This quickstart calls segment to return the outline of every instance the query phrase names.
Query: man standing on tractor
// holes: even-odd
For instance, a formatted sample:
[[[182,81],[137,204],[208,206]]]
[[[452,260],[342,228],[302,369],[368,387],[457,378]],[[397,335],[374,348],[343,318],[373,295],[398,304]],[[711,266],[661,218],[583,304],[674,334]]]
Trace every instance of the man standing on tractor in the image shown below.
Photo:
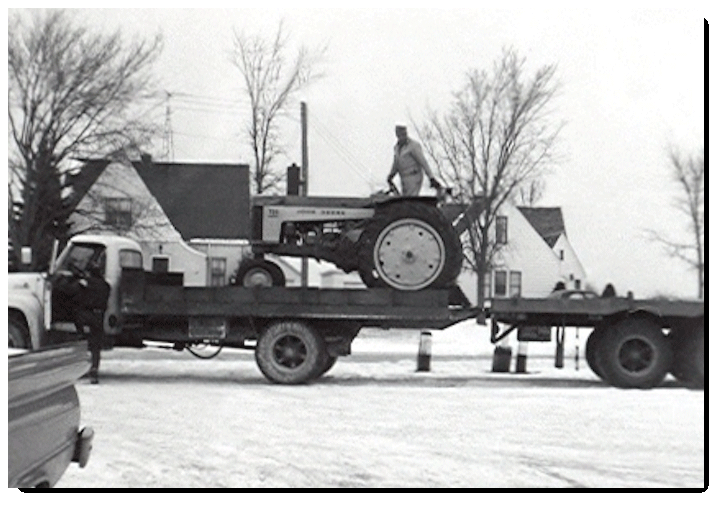
[[[394,158],[391,170],[387,179],[388,183],[393,187],[394,185],[393,180],[396,174],[400,174],[401,184],[401,192],[403,196],[417,196],[421,190],[423,179],[423,173],[425,172],[432,187],[438,190],[441,186],[434,176],[425,158],[420,144],[416,141],[408,137],[406,125],[397,125],[394,130],[398,141],[394,147]]]

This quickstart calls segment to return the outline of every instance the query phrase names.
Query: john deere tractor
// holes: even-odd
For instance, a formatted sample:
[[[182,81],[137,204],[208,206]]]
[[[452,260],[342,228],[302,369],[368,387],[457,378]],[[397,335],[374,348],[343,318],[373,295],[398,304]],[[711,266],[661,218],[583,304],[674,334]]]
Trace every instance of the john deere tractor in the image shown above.
[[[312,258],[331,262],[347,273],[357,271],[367,287],[387,287],[404,291],[415,291],[430,288],[446,288],[454,285],[462,264],[462,248],[457,233],[438,207],[436,197],[406,197],[383,195],[367,198],[305,197],[294,196],[274,197],[254,197],[252,211],[252,248],[254,257],[243,261],[236,275],[236,284],[247,286],[284,286],[284,276],[279,267],[264,258],[265,254]]]

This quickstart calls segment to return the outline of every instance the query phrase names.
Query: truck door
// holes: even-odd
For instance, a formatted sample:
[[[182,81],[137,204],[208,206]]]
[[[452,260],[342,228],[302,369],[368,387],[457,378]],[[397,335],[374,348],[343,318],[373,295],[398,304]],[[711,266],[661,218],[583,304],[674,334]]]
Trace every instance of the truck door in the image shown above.
[[[73,322],[74,305],[71,297],[67,291],[70,282],[79,275],[87,271],[90,263],[97,260],[105,260],[106,247],[102,244],[92,243],[72,243],[68,245],[59,258],[54,271],[53,276],[50,280],[54,283],[46,288],[45,298],[46,307],[50,306],[50,311],[46,310],[46,316],[50,318],[49,330],[70,333],[76,332]]]

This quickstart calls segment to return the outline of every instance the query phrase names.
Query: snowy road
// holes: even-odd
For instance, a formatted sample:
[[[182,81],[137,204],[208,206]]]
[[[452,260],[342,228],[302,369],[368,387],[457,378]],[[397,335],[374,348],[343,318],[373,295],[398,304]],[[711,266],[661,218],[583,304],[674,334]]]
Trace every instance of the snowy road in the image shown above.
[[[415,373],[415,337],[392,348],[384,341],[370,343],[343,359],[323,379],[312,385],[280,386],[268,383],[257,370],[252,353],[227,349],[215,360],[198,360],[183,352],[116,350],[104,354],[101,385],[91,387],[85,379],[78,384],[84,423],[94,427],[96,434],[91,461],[84,470],[72,464],[57,487],[349,487],[372,488],[395,487],[581,488],[585,487],[696,488],[704,486],[704,392],[685,389],[669,378],[663,387],[648,391],[620,390],[604,386],[587,368],[568,359],[564,369],[555,369],[551,358],[529,357],[527,374],[493,374],[490,356],[444,349],[437,358],[435,342],[431,373]]]

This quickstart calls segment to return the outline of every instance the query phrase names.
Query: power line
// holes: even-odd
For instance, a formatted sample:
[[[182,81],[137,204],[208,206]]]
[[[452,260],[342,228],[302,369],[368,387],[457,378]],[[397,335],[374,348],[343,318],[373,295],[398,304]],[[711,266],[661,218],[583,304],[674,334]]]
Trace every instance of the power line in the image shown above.
[[[313,129],[340,157],[354,172],[370,185],[375,185],[375,180],[370,169],[360,163],[359,159],[325,127],[322,123],[317,122],[317,119],[311,119],[315,121],[310,125]]]

